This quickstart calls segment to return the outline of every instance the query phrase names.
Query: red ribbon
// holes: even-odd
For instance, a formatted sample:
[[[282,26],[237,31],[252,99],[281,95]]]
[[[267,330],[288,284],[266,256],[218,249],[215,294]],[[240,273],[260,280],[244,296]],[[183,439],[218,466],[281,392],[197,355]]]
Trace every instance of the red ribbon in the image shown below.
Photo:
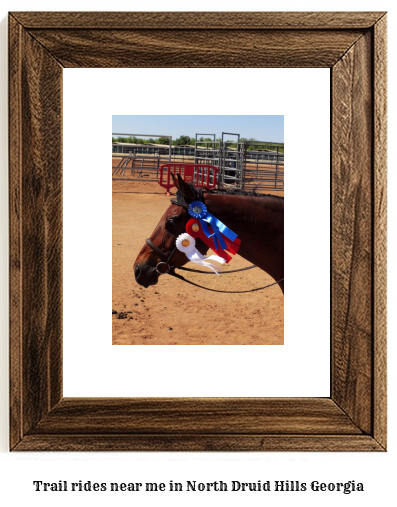
[[[201,239],[202,241],[228,263],[232,258],[226,251],[220,248],[216,249],[214,241],[212,237],[207,237],[202,230],[199,219],[192,218],[187,222],[186,227],[186,232],[192,236],[192,237]],[[236,254],[242,241],[238,238],[236,238],[233,243],[229,238],[222,234],[224,240],[228,251],[233,254]],[[196,232],[192,228],[194,224],[197,224],[199,228]],[[208,223],[208,227],[211,233],[213,232],[211,227]]]

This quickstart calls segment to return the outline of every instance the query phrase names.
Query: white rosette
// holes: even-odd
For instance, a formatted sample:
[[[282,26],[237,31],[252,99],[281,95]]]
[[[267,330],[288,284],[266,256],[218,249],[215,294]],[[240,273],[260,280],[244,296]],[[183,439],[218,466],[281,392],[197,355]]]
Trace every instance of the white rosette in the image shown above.
[[[222,267],[211,264],[209,261],[215,261],[223,264],[226,260],[216,255],[211,255],[207,257],[203,256],[196,248],[195,243],[195,238],[187,233],[183,233],[177,237],[176,241],[176,245],[177,249],[185,254],[191,262],[203,266],[208,267],[212,270],[218,275],[219,275],[218,271],[220,271]]]

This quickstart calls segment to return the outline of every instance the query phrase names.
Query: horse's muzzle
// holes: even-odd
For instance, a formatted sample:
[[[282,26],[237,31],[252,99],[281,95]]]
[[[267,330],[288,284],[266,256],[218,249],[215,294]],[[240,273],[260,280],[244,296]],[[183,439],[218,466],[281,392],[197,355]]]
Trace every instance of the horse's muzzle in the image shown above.
[[[149,286],[157,284],[159,275],[155,267],[145,264],[139,264],[135,266],[134,272],[135,278],[138,283],[146,288],[150,287]]]

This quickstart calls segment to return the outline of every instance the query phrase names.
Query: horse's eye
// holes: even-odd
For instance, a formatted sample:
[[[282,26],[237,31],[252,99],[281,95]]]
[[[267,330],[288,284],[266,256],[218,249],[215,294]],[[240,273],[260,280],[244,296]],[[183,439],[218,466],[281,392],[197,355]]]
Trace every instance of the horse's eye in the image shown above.
[[[167,226],[168,226],[172,227],[176,225],[176,220],[173,218],[169,218],[167,221]]]

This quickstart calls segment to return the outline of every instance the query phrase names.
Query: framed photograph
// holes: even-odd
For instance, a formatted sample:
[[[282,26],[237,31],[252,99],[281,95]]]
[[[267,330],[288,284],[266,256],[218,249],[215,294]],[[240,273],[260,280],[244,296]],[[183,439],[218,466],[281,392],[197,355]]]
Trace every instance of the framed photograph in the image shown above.
[[[202,69],[161,69],[162,93],[168,101],[144,100],[146,110],[172,107],[179,101],[185,102],[173,82],[183,80],[188,83],[189,103],[200,102],[202,115],[135,114],[112,115],[112,132],[132,132],[168,132],[173,134],[171,146],[169,137],[133,136],[112,136],[112,344],[120,345],[284,345],[284,307],[283,288],[284,268],[284,115],[238,115],[233,104],[233,115],[205,114],[204,107],[210,112],[216,105],[199,97],[211,97],[216,79],[210,68],[203,79]],[[202,202],[206,207],[199,217],[191,207],[180,201],[173,181],[179,173],[183,180],[175,183],[194,182],[196,202]],[[222,89],[224,108],[229,111],[236,91],[241,94],[244,81],[237,77],[228,97]],[[238,222],[233,225],[230,211],[221,217],[224,205],[216,211],[216,197],[228,200],[233,211],[240,209]],[[150,88],[151,76],[145,77],[145,69],[133,69],[130,74]],[[211,214],[228,235],[208,229],[207,212]],[[261,258],[274,260],[261,268],[255,265],[253,255],[261,251]],[[214,69],[221,83],[233,79],[229,72],[221,78],[223,69]],[[111,97],[112,106],[118,111],[123,109],[124,98],[115,105],[117,98]],[[205,356],[190,362],[202,368]],[[157,248],[161,248],[161,256],[149,246],[147,238]],[[211,129],[219,134],[196,134]],[[249,207],[258,210],[248,215],[245,211]],[[251,108],[246,98],[241,108]],[[253,108],[268,107],[256,102]],[[167,212],[171,218],[166,221],[162,217]],[[135,96],[146,97],[142,90]],[[208,349],[204,353],[211,356],[212,350]],[[258,76],[262,69],[253,69]],[[184,191],[192,192],[188,184]],[[264,211],[269,209],[270,220]],[[242,77],[245,69],[238,69]]]
[[[10,450],[18,451],[134,451],[386,451],[386,14],[381,12],[353,13],[166,13],[18,12],[9,14],[10,216]],[[193,66],[199,68],[330,68],[331,138],[331,345],[330,377],[331,393],[329,397],[184,397],[64,398],[63,389],[63,68],[180,68]]]

